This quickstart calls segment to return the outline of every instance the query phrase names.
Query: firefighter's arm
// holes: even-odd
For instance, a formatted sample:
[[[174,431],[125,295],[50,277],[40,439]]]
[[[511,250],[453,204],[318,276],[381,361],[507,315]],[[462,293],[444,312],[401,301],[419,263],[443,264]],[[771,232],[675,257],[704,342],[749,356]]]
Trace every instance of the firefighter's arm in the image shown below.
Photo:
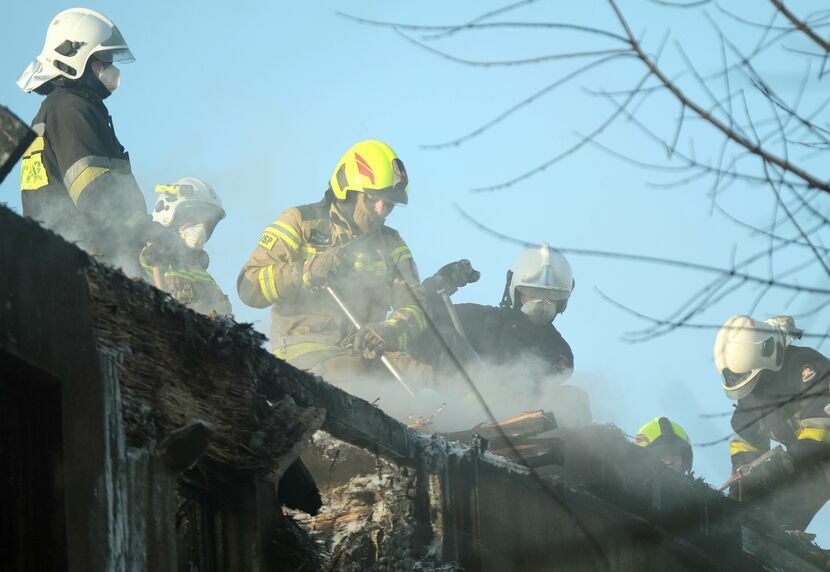
[[[427,317],[425,311],[428,303],[420,282],[417,269],[410,250],[399,236],[391,251],[391,261],[394,266],[393,277],[393,289],[392,306],[393,310],[386,322],[395,326],[401,337],[398,349],[404,350],[409,340],[413,339],[427,328]]]
[[[753,461],[770,449],[770,438],[763,434],[757,419],[758,411],[749,410],[740,400],[733,414],[731,422],[733,429],[736,433],[730,442],[730,456],[734,470]]]
[[[72,200],[83,213],[100,224],[136,226],[146,217],[147,208],[142,194],[132,174],[129,159],[112,158],[113,150],[105,137],[111,133],[112,128],[104,111],[90,104],[81,103],[63,107],[60,112],[47,115],[46,128],[64,184]]]
[[[304,243],[301,231],[301,218],[298,210],[293,208],[287,210],[275,221],[264,230],[256,248],[240,272],[237,282],[237,288],[241,301],[250,306],[260,308],[271,306],[282,299],[295,297],[303,288],[303,249]]]
[[[572,372],[574,368],[574,357],[570,346],[554,326],[551,325],[555,334],[550,348],[548,354],[548,360],[557,372]]]
[[[796,440],[788,445],[787,449],[796,464],[807,463],[826,456],[830,445],[830,380],[830,362],[818,352],[812,351],[807,354],[807,358],[801,365],[800,373],[803,387],[803,392],[797,430],[795,430]]]
[[[395,242],[390,250],[391,258],[388,262],[392,268],[392,312],[385,321],[373,324],[366,324],[356,333],[353,344],[354,349],[368,359],[375,359],[386,351],[406,351],[409,343],[427,328],[427,316],[425,310],[427,302],[410,250],[399,237],[395,236]]]

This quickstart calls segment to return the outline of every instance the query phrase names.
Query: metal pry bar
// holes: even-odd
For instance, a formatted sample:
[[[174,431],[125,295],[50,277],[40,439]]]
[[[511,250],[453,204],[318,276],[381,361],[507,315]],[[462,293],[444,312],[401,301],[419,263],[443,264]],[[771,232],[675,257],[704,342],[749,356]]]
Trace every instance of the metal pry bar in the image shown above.
[[[327,285],[322,287],[332,298],[355,328],[359,330],[362,326],[360,323],[345,304],[331,287]],[[401,373],[398,369],[389,359],[385,354],[381,354],[380,360],[389,372],[403,387],[411,397],[416,397],[405,381]]]

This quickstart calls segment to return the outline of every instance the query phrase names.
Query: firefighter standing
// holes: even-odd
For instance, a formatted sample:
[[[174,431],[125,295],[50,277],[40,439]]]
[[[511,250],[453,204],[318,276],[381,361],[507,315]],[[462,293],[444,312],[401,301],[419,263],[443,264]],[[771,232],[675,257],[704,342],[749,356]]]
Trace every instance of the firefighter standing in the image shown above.
[[[156,185],[156,191],[159,195],[152,215],[153,221],[168,229],[179,237],[184,246],[171,252],[154,242],[147,245],[142,251],[140,259],[148,279],[158,287],[170,293],[175,299],[196,311],[208,315],[215,313],[228,316],[232,314],[230,302],[208,271],[209,256],[203,249],[219,221],[226,217],[221,201],[214,189],[205,182],[195,178],[184,178],[171,185]]]
[[[113,62],[129,62],[134,60],[125,40],[113,22],[99,12],[83,8],[73,8],[60,13],[50,22],[43,50],[18,78],[17,83],[24,92],[33,92],[46,96],[31,125],[38,136],[25,154],[22,163],[21,189],[24,215],[37,219],[45,225],[112,263],[121,265],[128,273],[139,274],[138,253],[149,225],[144,198],[132,174],[129,156],[117,139],[104,101],[120,84],[120,72]]]
[[[730,493],[742,500],[772,506],[784,529],[803,530],[830,497],[830,486],[825,472],[830,451],[830,385],[830,360],[811,348],[790,345],[802,335],[789,316],[780,316],[759,322],[746,315],[732,316],[719,331],[714,348],[715,365],[722,376],[722,385],[730,399],[738,400],[731,422],[736,435],[730,444],[733,472],[742,476],[730,487]],[[786,453],[774,455],[756,468],[751,464],[769,451],[771,439],[786,446]]]
[[[391,148],[382,142],[370,140],[353,145],[337,164],[324,197],[320,202],[288,209],[266,229],[253,253],[240,272],[236,288],[242,301],[253,307],[272,307],[271,341],[275,355],[302,369],[310,370],[333,383],[344,385],[378,369],[377,358],[385,352],[400,352],[426,327],[422,292],[411,252],[398,233],[383,223],[394,207],[408,202],[408,179],[403,164]],[[363,326],[358,332],[322,286],[331,286]]]

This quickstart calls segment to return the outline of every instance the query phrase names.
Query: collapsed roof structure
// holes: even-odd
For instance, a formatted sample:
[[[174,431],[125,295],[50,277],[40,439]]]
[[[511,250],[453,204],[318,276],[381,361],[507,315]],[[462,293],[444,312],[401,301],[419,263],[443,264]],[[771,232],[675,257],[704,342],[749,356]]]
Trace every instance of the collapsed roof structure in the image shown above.
[[[413,430],[384,414],[382,410],[272,356],[251,326],[195,313],[144,282],[130,279],[35,223],[0,206],[0,458],[0,571],[67,570],[90,572],[120,570],[576,570],[822,570],[828,566],[827,554],[808,541],[781,533],[761,514],[751,514],[701,481],[670,472],[646,450],[634,446],[613,426],[558,429],[555,439],[523,441],[525,455],[483,426],[454,440]],[[299,458],[311,446],[333,473],[338,455],[351,458],[351,473],[323,482]],[[534,416],[540,431],[552,428]]]

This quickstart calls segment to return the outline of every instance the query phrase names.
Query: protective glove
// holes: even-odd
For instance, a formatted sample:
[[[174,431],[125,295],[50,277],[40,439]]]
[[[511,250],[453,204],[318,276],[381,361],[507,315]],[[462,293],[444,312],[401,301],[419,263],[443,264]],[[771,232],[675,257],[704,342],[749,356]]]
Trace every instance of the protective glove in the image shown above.
[[[787,445],[787,452],[792,460],[792,464],[796,467],[800,467],[809,466],[821,462],[830,457],[830,448],[824,443],[810,439],[801,439],[793,442]]]
[[[730,487],[730,493],[740,493],[740,500],[752,500],[763,496],[776,488],[794,472],[794,467],[792,457],[784,451],[779,451],[758,465],[741,465],[734,469],[735,473],[741,475],[741,479]]]
[[[307,288],[316,288],[327,284],[331,278],[338,270],[342,264],[342,252],[337,248],[333,248],[320,252],[310,254],[305,260],[303,266],[303,285]]]
[[[438,270],[435,275],[427,280],[432,288],[437,292],[442,291],[448,295],[454,294],[459,288],[471,283],[478,281],[480,277],[480,273],[473,268],[470,261],[466,259],[462,259],[445,265]]]
[[[355,351],[361,353],[365,359],[374,359],[378,358],[386,351],[397,351],[403,349],[401,346],[401,335],[399,326],[385,322],[364,325],[356,334],[353,344]]]

